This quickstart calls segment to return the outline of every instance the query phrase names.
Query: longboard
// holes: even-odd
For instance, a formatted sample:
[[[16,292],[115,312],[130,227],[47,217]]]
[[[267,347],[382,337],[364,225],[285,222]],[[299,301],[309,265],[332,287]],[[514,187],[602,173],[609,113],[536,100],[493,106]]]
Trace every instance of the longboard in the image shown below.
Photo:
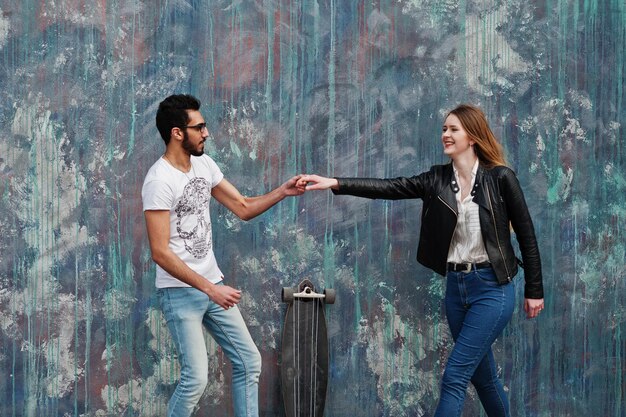
[[[286,287],[282,289],[282,301],[288,304],[283,329],[283,333],[281,345],[282,358],[281,365],[281,376],[283,400],[287,417],[323,417],[327,388],[329,359],[327,329],[324,308],[324,304],[333,304],[335,300],[335,292],[331,289],[326,289],[321,293],[316,292],[314,286],[310,281],[305,279],[295,288]]]

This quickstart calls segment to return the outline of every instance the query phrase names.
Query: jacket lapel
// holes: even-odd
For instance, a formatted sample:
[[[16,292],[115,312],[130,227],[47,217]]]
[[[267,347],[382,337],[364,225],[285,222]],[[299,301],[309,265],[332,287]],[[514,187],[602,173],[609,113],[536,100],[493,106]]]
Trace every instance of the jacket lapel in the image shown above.
[[[474,188],[472,192],[474,196],[473,201],[480,206],[490,211],[490,205],[487,198],[486,187],[486,173],[484,168],[479,165],[475,182]]]
[[[443,187],[438,196],[440,199],[454,211],[455,215],[458,214],[458,209],[456,197],[456,194],[459,190],[459,186],[456,182],[453,170],[451,163],[446,166],[445,176],[444,176]]]

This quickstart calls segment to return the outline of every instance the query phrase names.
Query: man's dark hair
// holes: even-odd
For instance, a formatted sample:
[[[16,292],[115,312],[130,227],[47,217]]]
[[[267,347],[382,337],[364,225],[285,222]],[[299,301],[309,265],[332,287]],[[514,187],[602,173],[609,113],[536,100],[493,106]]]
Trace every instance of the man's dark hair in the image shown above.
[[[176,127],[180,128],[187,125],[190,119],[187,114],[187,110],[199,110],[201,103],[198,99],[190,95],[182,94],[177,95],[172,95],[163,100],[159,105],[156,116],[156,125],[159,132],[166,145],[170,142],[171,130]]]

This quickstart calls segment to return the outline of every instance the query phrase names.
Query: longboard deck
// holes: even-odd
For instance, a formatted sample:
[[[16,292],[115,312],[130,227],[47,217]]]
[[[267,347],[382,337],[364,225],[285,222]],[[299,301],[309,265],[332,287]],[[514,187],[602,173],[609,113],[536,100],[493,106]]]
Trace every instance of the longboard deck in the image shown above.
[[[281,376],[283,399],[287,417],[323,417],[328,377],[329,355],[326,321],[324,311],[324,298],[309,298],[291,297],[287,310],[283,330],[281,349],[282,353]],[[315,288],[309,280],[303,280],[296,289],[296,293],[302,293],[308,288],[315,294]]]

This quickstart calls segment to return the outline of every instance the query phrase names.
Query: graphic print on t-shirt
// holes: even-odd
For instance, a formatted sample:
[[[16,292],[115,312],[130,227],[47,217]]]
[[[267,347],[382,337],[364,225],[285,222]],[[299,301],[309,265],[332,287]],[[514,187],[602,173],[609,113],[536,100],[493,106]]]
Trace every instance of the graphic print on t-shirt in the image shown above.
[[[210,197],[210,186],[206,179],[197,177],[190,180],[185,187],[181,198],[175,208],[175,212],[177,216],[177,231],[179,235],[184,241],[185,247],[188,252],[197,259],[205,258],[212,245],[211,240],[211,223],[208,214],[208,209]]]

